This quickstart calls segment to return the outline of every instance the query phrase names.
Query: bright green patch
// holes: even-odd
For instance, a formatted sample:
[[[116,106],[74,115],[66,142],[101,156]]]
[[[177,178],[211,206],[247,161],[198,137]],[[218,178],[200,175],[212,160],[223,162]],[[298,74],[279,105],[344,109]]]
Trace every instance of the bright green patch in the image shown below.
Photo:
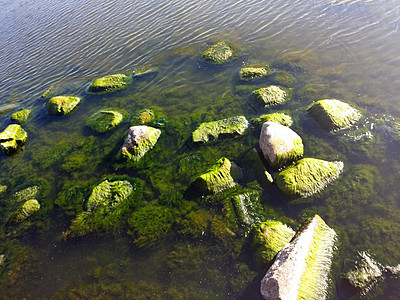
[[[276,181],[278,187],[287,197],[307,197],[322,190],[331,182],[337,178],[343,169],[343,162],[332,162],[311,158],[305,158],[296,162],[294,165],[287,168],[278,174]]]
[[[7,186],[5,185],[0,185],[0,196],[6,192],[7,190]]]
[[[24,110],[18,111],[12,114],[10,118],[14,121],[18,123],[18,124],[22,124],[26,122],[31,112],[31,109],[26,109]]]
[[[200,142],[207,143],[210,139],[216,140],[220,134],[231,134],[243,135],[248,126],[248,122],[244,116],[239,116],[216,121],[202,123],[193,133],[192,136],[194,142]]]
[[[131,120],[131,126],[144,125],[145,125],[157,128],[163,128],[167,125],[167,120],[161,109],[161,108],[153,106],[152,107],[145,109],[137,111]]]
[[[256,80],[267,76],[272,73],[272,72],[268,66],[264,67],[242,67],[239,73],[240,79],[246,81]]]
[[[200,58],[204,61],[211,64],[221,64],[226,62],[232,59],[234,55],[234,50],[226,43],[222,41],[219,42],[211,46],[205,50],[201,53]]]
[[[272,122],[280,124],[284,126],[290,127],[293,123],[292,117],[288,115],[283,113],[275,113],[271,114],[266,114],[256,118],[254,118],[250,121],[254,124],[260,127],[261,127],[263,123],[268,122]]]
[[[252,96],[260,103],[261,103],[266,107],[277,105],[281,104],[289,100],[290,96],[287,90],[275,85],[272,85],[267,87],[258,89],[252,92]]]
[[[120,124],[124,119],[124,115],[121,113],[117,111],[113,110],[101,110],[91,115],[86,121],[86,126],[90,127],[93,131],[102,133],[110,130],[114,128]]]
[[[78,97],[68,96],[57,96],[48,100],[46,104],[46,106],[48,114],[63,116],[67,115],[73,112],[76,107],[80,102],[82,100]]]
[[[27,133],[23,130],[21,126],[17,124],[10,124],[4,131],[0,133],[0,146],[3,151],[6,155],[10,155],[17,152],[22,149],[22,148],[25,144],[27,140]]]
[[[40,205],[39,202],[35,199],[31,199],[27,201],[18,209],[18,210],[14,212],[9,221],[11,224],[15,224],[20,223],[32,215],[40,209]]]
[[[100,94],[105,93],[113,92],[125,88],[132,83],[133,79],[132,80],[132,76],[128,75],[120,74],[113,74],[115,75],[110,75],[94,80],[92,84],[90,85],[88,89],[88,93]]]
[[[360,112],[356,109],[352,107],[348,104],[339,100],[333,99],[323,99],[325,100],[320,100],[313,104],[308,108],[308,112],[312,115],[323,128],[330,131],[334,131],[344,129],[349,127],[358,121],[362,116]]]

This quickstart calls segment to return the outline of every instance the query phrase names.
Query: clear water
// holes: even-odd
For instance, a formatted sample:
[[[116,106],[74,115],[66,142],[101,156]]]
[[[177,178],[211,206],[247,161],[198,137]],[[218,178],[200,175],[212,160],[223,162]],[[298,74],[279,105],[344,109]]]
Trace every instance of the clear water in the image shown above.
[[[0,129],[8,126],[10,113],[22,108],[33,108],[33,113],[24,128],[28,133],[28,142],[23,152],[15,157],[0,156],[0,183],[7,184],[11,193],[30,181],[46,180],[48,189],[43,212],[26,232],[11,234],[6,221],[11,209],[4,196],[2,201],[0,246],[9,258],[2,270],[2,290],[8,290],[3,298],[136,298],[148,296],[152,299],[162,298],[259,299],[259,281],[264,273],[255,267],[245,237],[226,244],[207,235],[193,239],[177,234],[174,226],[166,238],[152,248],[139,250],[128,236],[91,236],[63,241],[61,236],[72,220],[52,204],[64,186],[70,184],[95,185],[106,175],[117,173],[142,178],[147,184],[146,201],[154,201],[175,190],[184,191],[189,179],[176,174],[180,159],[193,154],[201,155],[202,161],[192,168],[204,168],[223,155],[239,164],[245,175],[244,183],[259,179],[251,171],[242,157],[258,143],[255,134],[202,147],[193,147],[185,141],[200,122],[244,114],[248,119],[269,111],[288,110],[296,121],[293,127],[302,137],[305,145],[305,156],[345,162],[344,174],[322,193],[303,203],[289,203],[275,188],[264,189],[262,202],[269,217],[280,217],[296,227],[305,218],[317,212],[338,233],[341,243],[332,276],[331,298],[344,299],[357,296],[348,294],[339,276],[349,268],[357,250],[367,250],[382,264],[400,264],[400,216],[398,184],[400,177],[399,143],[388,120],[400,117],[400,43],[399,26],[400,0],[356,1],[332,1],[328,0],[294,1],[93,1],[3,0],[0,4]],[[84,126],[86,117],[102,107],[121,107],[131,113],[150,106],[160,106],[176,128],[163,136],[159,144],[139,168],[116,168],[113,159],[124,139],[128,123],[107,134],[95,135]],[[294,60],[301,68],[290,69],[297,80],[293,85],[293,99],[283,106],[267,110],[253,105],[237,79],[241,65],[273,63]],[[344,133],[332,135],[320,130],[304,112],[309,104],[324,97],[341,99],[362,108],[367,118],[360,125],[370,129],[374,137],[372,144],[362,139],[350,144]],[[121,72],[127,73],[146,66],[157,66],[160,71],[156,77],[136,83],[126,90],[108,95],[92,96],[85,94],[86,87],[94,78]],[[65,118],[47,117],[40,95],[53,84],[65,93],[84,95],[84,101],[72,115]],[[199,62],[198,54],[209,45],[220,40],[229,41],[242,52],[239,59],[222,67],[210,67]],[[42,163],[54,145],[68,142],[73,144],[83,138],[87,145],[76,148],[51,166]],[[399,284],[395,279],[387,279],[371,292],[371,298],[397,299]]]

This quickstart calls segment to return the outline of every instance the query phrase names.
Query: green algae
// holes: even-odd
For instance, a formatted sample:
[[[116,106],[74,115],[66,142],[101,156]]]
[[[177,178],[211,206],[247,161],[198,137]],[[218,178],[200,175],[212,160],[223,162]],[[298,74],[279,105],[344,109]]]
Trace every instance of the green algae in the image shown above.
[[[255,263],[258,267],[262,269],[266,269],[271,262],[279,251],[290,242],[293,237],[294,237],[295,233],[291,228],[284,224],[278,221],[274,221],[270,220],[265,222],[260,223],[254,226],[253,232],[253,236],[252,247],[254,250],[254,257]]]
[[[252,124],[253,124],[261,128],[262,124],[266,122],[274,122],[284,126],[290,127],[293,123],[292,117],[284,113],[274,113],[272,114],[267,114],[251,119]]]
[[[109,109],[111,110],[102,110],[95,113],[88,117],[86,121],[86,126],[90,127],[93,131],[101,133],[111,130],[120,124],[124,119],[124,114],[120,112],[117,110]]]
[[[312,158],[305,158],[296,162],[294,165],[287,168],[279,173],[276,178],[276,183],[281,192],[290,198],[297,197],[307,197],[316,193],[322,190],[331,182],[337,178],[343,169],[343,162],[330,162]]]
[[[239,76],[241,80],[248,81],[260,79],[265,77],[271,74],[272,72],[268,66],[264,67],[251,67],[247,66],[249,67],[243,67],[240,69]]]
[[[339,100],[333,99],[323,99],[325,100],[320,100],[311,105],[307,110],[317,121],[324,129],[331,131],[335,131],[347,128],[357,122],[362,116],[360,112],[356,109],[352,107],[348,104]]]
[[[135,113],[131,120],[131,126],[144,125],[145,125],[157,128],[163,128],[167,126],[168,121],[161,108],[153,106],[146,109],[140,110]]]
[[[80,102],[82,98],[71,96],[57,96],[48,100],[46,104],[46,106],[48,114],[61,116],[65,116],[71,114],[75,109]]]
[[[216,121],[202,123],[192,134],[193,142],[201,142],[206,143],[210,141],[210,140],[214,140],[218,139],[219,135],[243,135],[248,127],[248,122],[244,116],[236,116],[238,117],[233,117]]]
[[[7,186],[5,185],[0,185],[0,198],[7,190]]]
[[[18,124],[22,124],[26,122],[30,115],[32,110],[30,109],[24,109],[26,110],[21,110],[14,113],[10,116],[10,119],[13,121],[17,122]]]
[[[18,210],[14,212],[9,221],[11,225],[12,224],[15,224],[20,223],[35,213],[40,209],[40,205],[38,201],[35,199],[31,199],[27,201],[18,209]]]
[[[261,88],[253,91],[252,93],[252,97],[258,102],[266,107],[274,106],[277,105],[282,104],[287,101],[290,100],[290,93],[288,90],[275,85],[271,85],[271,86]]]
[[[276,71],[269,75],[267,79],[270,84],[281,86],[289,88],[294,86],[296,82],[296,78],[288,72],[284,71]]]
[[[96,94],[100,94],[112,92],[123,89],[130,85],[131,84],[133,80],[132,76],[123,74],[112,74],[114,75],[109,75],[94,80],[90,86],[88,88],[87,92],[89,93]]]
[[[222,41],[219,42],[209,47],[200,54],[200,58],[204,61],[211,64],[221,64],[231,60],[234,56],[235,53],[233,49],[226,43]]]
[[[20,151],[25,144],[27,140],[27,136],[28,136],[26,132],[20,125],[16,124],[11,124],[2,132],[0,134],[0,146],[3,151],[6,155],[11,155],[16,153]]]
[[[133,75],[134,78],[141,78],[149,76],[156,76],[160,71],[158,67],[157,67],[148,66],[141,69],[133,71],[132,75]]]
[[[56,199],[54,203],[68,216],[74,217],[78,214],[84,212],[84,204],[88,196],[88,189],[82,186],[78,185],[74,185],[70,187],[69,186],[63,187],[62,191],[58,194]]]

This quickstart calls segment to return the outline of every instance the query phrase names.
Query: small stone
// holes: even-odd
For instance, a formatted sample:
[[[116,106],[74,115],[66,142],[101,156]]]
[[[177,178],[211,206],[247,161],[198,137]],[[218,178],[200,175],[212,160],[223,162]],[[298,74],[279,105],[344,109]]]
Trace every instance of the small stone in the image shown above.
[[[86,122],[86,126],[90,127],[93,131],[102,133],[110,130],[114,128],[120,124],[123,121],[124,117],[122,113],[112,110],[102,110],[93,114],[88,118]]]
[[[89,86],[88,91],[89,93],[100,94],[104,93],[113,92],[125,88],[132,83],[133,79],[132,76],[128,75],[120,74],[115,74],[113,75],[108,75],[104,77],[94,80],[92,84]]]
[[[287,92],[283,89],[278,86],[274,85],[272,85],[267,87],[258,89],[252,92],[252,96],[259,102],[263,104],[266,107],[277,105],[281,104],[289,100],[289,96]]]
[[[23,130],[21,126],[17,124],[10,124],[4,131],[0,133],[0,146],[3,151],[6,155],[11,155],[21,150],[22,148],[25,144],[27,140],[27,133]]]
[[[256,80],[267,76],[273,72],[268,68],[270,67],[242,67],[239,73],[240,79],[246,81]]]
[[[200,57],[204,61],[211,64],[221,64],[226,62],[232,59],[234,52],[232,48],[226,43],[222,41],[211,46],[202,52]]]
[[[47,110],[48,114],[62,116],[64,116],[72,113],[81,100],[79,97],[67,96],[57,96],[50,99],[49,100],[46,105]]]
[[[22,124],[26,122],[31,112],[31,109],[26,109],[24,110],[18,111],[12,114],[10,118],[14,121],[18,123],[18,124]]]
[[[9,221],[11,224],[15,224],[20,223],[35,213],[40,209],[40,205],[38,201],[35,199],[31,199],[27,201],[15,212],[14,212]]]

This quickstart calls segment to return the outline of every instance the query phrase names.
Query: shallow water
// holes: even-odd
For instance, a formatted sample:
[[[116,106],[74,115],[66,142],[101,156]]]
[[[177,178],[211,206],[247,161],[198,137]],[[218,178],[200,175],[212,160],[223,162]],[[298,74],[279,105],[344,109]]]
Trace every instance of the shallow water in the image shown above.
[[[339,276],[347,271],[357,251],[367,250],[382,264],[396,265],[400,263],[399,197],[400,159],[399,145],[389,121],[400,116],[400,85],[399,0],[353,1],[314,0],[310,1],[145,1],[40,1],[4,0],[0,11],[0,115],[1,131],[10,123],[9,115],[21,108],[33,108],[30,118],[23,126],[28,133],[28,142],[23,152],[14,157],[0,156],[0,184],[8,185],[8,192],[2,199],[0,250],[10,257],[6,266],[0,267],[2,290],[8,289],[6,298],[91,298],[102,295],[106,298],[135,297],[149,295],[153,298],[254,299],[259,298],[259,281],[264,272],[255,267],[246,237],[224,242],[206,234],[195,238],[177,233],[180,227],[175,224],[165,239],[150,249],[138,249],[129,235],[84,237],[63,241],[60,234],[69,228],[71,220],[53,203],[61,190],[68,185],[78,184],[88,187],[99,183],[105,175],[116,174],[137,177],[146,182],[145,201],[171,199],[174,192],[184,192],[191,177],[223,155],[237,163],[245,175],[242,184],[261,179],[250,169],[244,156],[257,144],[257,135],[254,131],[242,137],[199,147],[188,143],[191,132],[202,122],[243,114],[248,118],[270,111],[289,111],[295,121],[292,127],[303,139],[306,157],[345,161],[345,173],[322,193],[303,202],[289,202],[273,187],[263,189],[262,201],[268,218],[279,218],[295,228],[306,218],[317,213],[339,234],[338,256],[333,268],[330,298],[343,299],[359,297],[347,292]],[[138,167],[126,167],[115,162],[114,158],[123,142],[129,122],[106,134],[93,134],[85,125],[85,118],[103,107],[123,107],[130,115],[149,106],[159,106],[170,120],[171,127],[164,132],[157,145]],[[295,78],[292,101],[271,109],[260,108],[250,101],[247,89],[237,75],[243,64],[268,64],[291,73]],[[372,144],[366,136],[350,141],[351,132],[331,134],[321,130],[305,112],[309,103],[324,98],[338,98],[361,108],[366,117],[359,125],[373,134]],[[12,208],[6,199],[24,185],[39,180],[46,180],[41,213],[29,228],[15,233],[5,224]],[[131,72],[147,66],[156,66],[160,70],[157,76],[134,82],[127,90],[103,95],[89,95],[84,92],[91,80],[108,74]],[[52,85],[61,93],[82,95],[84,101],[72,115],[64,118],[47,116],[41,94]],[[208,46],[220,40],[227,40],[241,52],[238,59],[220,67],[207,66],[199,61],[198,54]],[[371,298],[397,299],[399,283],[393,278],[379,284],[371,293]],[[179,174],[181,159],[192,160],[192,171]],[[211,208],[213,216],[222,215],[217,209]],[[296,62],[296,67],[288,68],[287,61]],[[210,210],[208,205],[200,203],[201,209]],[[175,206],[164,201],[165,208]]]

